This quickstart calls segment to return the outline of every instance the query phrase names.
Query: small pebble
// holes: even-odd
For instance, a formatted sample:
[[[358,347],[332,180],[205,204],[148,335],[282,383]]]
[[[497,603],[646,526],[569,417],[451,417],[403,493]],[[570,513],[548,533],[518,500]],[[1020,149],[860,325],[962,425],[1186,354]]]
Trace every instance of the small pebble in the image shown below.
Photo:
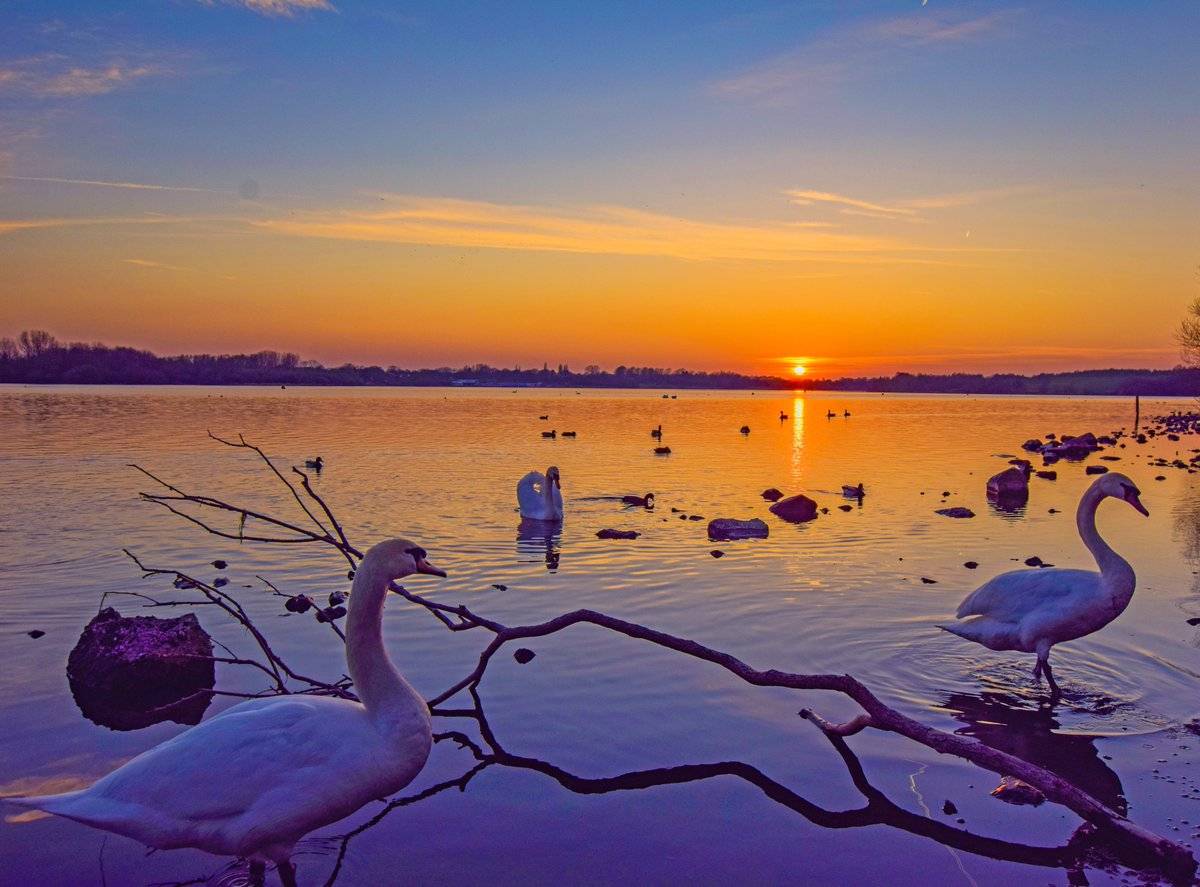
[[[514,653],[514,659],[520,664],[526,664],[535,658],[535,652],[527,648],[522,647],[517,649]]]
[[[710,551],[710,554],[713,558],[718,559],[724,556],[725,554],[723,551],[714,549],[715,550]]]
[[[963,564],[965,568],[973,570],[978,568],[979,565],[978,562],[972,561],[968,561]]]
[[[227,567],[227,562],[223,560],[215,560],[211,563],[213,567],[218,570],[225,570]]]
[[[214,580],[213,585],[214,587],[219,588],[224,586],[228,584],[228,579],[224,577],[219,577]]]
[[[45,631],[36,629],[27,632],[28,636],[33,639],[39,639],[45,635]]]
[[[943,813],[946,815],[954,815],[958,813],[958,810],[955,804],[951,801],[947,799],[944,803],[943,808]]]

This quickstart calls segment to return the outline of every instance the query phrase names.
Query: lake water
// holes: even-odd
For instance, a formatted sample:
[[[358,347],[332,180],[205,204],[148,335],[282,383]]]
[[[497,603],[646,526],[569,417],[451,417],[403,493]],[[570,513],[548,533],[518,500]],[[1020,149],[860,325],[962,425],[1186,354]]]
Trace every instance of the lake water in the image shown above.
[[[0,788],[8,792],[83,784],[184,728],[172,723],[121,733],[88,722],[74,705],[65,675],[66,657],[106,591],[185,596],[163,579],[144,580],[120,551],[127,546],[147,563],[214,576],[213,559],[281,655],[306,673],[335,679],[345,670],[341,650],[329,628],[286,613],[256,577],[318,597],[348,586],[344,564],[331,551],[222,541],[137,498],[151,483],[127,465],[137,463],[186,490],[297,514],[250,454],[214,444],[205,434],[244,435],[286,466],[320,454],[327,466],[315,482],[360,548],[397,534],[422,544],[449,579],[414,578],[407,587],[511,624],[532,623],[584,606],[703,642],[767,669],[850,672],[899,710],[940,728],[961,731],[1054,768],[1144,825],[1187,843],[1196,840],[1200,798],[1194,779],[1200,650],[1188,618],[1199,615],[1200,489],[1191,473],[1148,466],[1149,456],[1190,457],[1190,439],[1107,450],[1142,489],[1150,519],[1113,500],[1100,508],[1100,531],[1136,568],[1139,587],[1127,612],[1099,634],[1056,648],[1052,661],[1066,697],[1052,710],[1030,675],[1032,656],[990,652],[937,629],[971,588],[1033,555],[1060,566],[1093,567],[1074,529],[1074,507],[1090,480],[1082,464],[1058,463],[1058,481],[1034,480],[1027,508],[1009,515],[987,505],[984,484],[1029,437],[1131,426],[1134,406],[1128,400],[699,392],[590,392],[530,390],[91,389],[0,387]],[[525,666],[502,653],[480,687],[490,724],[507,749],[589,778],[684,764],[742,761],[801,796],[785,805],[734,774],[636,789],[579,794],[535,770],[494,766],[457,789],[397,809],[344,844],[339,838],[381,810],[377,803],[307,839],[296,857],[302,884],[338,884],[404,883],[1067,883],[1068,872],[947,846],[893,820],[821,814],[864,807],[830,743],[795,714],[804,705],[834,719],[855,709],[835,695],[753,689],[712,665],[582,625],[527,644],[538,656]],[[849,740],[872,783],[900,808],[955,828],[1038,847],[1064,844],[1079,821],[1060,806],[1011,807],[989,796],[997,777],[899,738],[867,730]],[[10,807],[0,829],[0,884],[235,883],[226,861],[188,850],[147,854],[137,843],[55,818],[21,816]],[[424,611],[393,596],[385,615],[386,640],[399,667],[430,698],[466,674],[489,637],[477,631],[450,634]],[[568,515],[559,534],[521,532],[513,488],[523,473],[559,466]],[[807,493],[831,511],[797,527],[770,516],[761,490]],[[407,795],[460,775],[474,764],[468,752],[442,741]],[[704,531],[709,517],[766,518],[769,539],[713,544]],[[243,631],[198,607],[205,628],[240,654],[254,652]],[[252,668],[218,665],[218,687],[247,693],[264,687]],[[650,491],[658,498],[653,513],[597,498]],[[868,495],[844,513],[840,485],[863,482]],[[951,520],[933,512],[950,504],[973,508],[974,520]],[[636,541],[597,540],[604,527],[639,530]],[[671,456],[655,457],[649,430],[661,423]],[[1128,882],[1121,872],[1086,870],[1091,884]],[[125,614],[179,615],[112,598]],[[1143,417],[1189,404],[1142,402]],[[542,440],[546,428],[577,431],[577,439]],[[471,729],[462,719],[437,719],[434,730]],[[330,767],[355,765],[330,747]],[[216,698],[209,715],[236,700]]]

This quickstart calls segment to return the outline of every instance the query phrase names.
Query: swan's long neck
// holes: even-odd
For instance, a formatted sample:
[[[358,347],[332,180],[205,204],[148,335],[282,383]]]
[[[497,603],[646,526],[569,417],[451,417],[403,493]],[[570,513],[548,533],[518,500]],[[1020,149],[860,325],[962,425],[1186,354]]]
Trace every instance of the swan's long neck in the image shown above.
[[[355,691],[372,717],[428,716],[426,702],[395,668],[387,654],[382,637],[382,612],[390,578],[368,554],[357,569],[351,592],[346,632],[346,654],[349,674],[353,681]]]
[[[556,504],[554,494],[555,482],[547,475],[545,481],[542,486],[542,493],[548,513],[554,513],[556,509]]]
[[[1096,511],[1106,495],[1094,487],[1087,491],[1081,499],[1077,512],[1077,525],[1080,536],[1099,567],[1102,578],[1113,593],[1119,596],[1132,596],[1134,580],[1132,568],[1122,557],[1115,552],[1099,534],[1096,524]]]

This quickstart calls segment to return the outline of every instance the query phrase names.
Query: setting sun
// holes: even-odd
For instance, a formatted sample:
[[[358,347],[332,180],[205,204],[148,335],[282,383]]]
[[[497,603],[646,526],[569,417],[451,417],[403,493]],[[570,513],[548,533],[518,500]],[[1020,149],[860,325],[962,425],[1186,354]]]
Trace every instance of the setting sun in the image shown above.
[[[792,371],[794,375],[798,376],[802,376],[806,374],[807,370],[806,366],[802,364],[798,364],[793,366]]]

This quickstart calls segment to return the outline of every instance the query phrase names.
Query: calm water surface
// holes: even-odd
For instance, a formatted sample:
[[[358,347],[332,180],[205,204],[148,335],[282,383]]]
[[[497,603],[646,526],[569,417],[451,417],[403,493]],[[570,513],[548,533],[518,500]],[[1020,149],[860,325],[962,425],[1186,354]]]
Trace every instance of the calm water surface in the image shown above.
[[[975,585],[1033,555],[1060,566],[1093,567],[1074,529],[1073,510],[1088,481],[1083,466],[1059,462],[1057,482],[1034,480],[1027,509],[1005,515],[987,506],[983,486],[1030,435],[1108,431],[1133,422],[1128,400],[682,393],[671,401],[654,392],[236,389],[51,389],[0,387],[0,789],[12,791],[81,785],[184,728],[171,723],[122,734],[84,720],[66,686],[65,659],[105,591],[182,595],[162,580],[143,580],[119,551],[127,546],[148,563],[214,575],[211,560],[228,560],[226,576],[280,653],[304,672],[337,678],[345,663],[329,629],[285,613],[256,575],[290,592],[322,596],[347,586],[344,563],[322,551],[217,540],[135,497],[149,482],[127,465],[136,462],[184,488],[283,512],[291,507],[249,455],[214,444],[205,434],[245,435],[287,466],[320,453],[328,466],[316,482],[360,548],[397,534],[419,541],[451,578],[413,580],[409,587],[514,625],[586,606],[714,645],[763,668],[851,672],[904,712],[1050,765],[1147,826],[1192,842],[1200,812],[1194,776],[1198,679],[1196,559],[1200,558],[1200,496],[1194,475],[1147,466],[1147,455],[1188,455],[1189,440],[1109,451],[1142,488],[1150,519],[1115,501],[1101,507],[1100,530],[1138,571],[1138,590],[1126,614],[1100,634],[1055,649],[1055,671],[1068,696],[1051,712],[1030,676],[1032,656],[989,652],[934,628]],[[302,883],[325,884],[344,849],[336,883],[864,882],[1067,883],[1067,873],[950,848],[895,826],[826,818],[770,800],[759,788],[731,775],[636,790],[579,795],[539,772],[495,766],[457,790],[396,810],[344,846],[338,837],[370,819],[379,804],[308,838],[297,857]],[[524,667],[501,655],[481,686],[490,723],[507,748],[588,778],[680,764],[744,761],[826,811],[863,806],[833,748],[795,713],[803,705],[835,718],[854,710],[839,697],[750,688],[712,666],[586,626],[530,643],[538,658]],[[901,808],[973,832],[1036,845],[1064,844],[1079,821],[1061,807],[1012,808],[987,796],[995,777],[902,740],[868,731],[850,740],[873,783]],[[193,851],[158,852],[63,820],[12,815],[0,825],[0,883],[231,882],[224,861]],[[487,638],[473,631],[450,635],[423,611],[393,598],[384,619],[394,660],[428,697],[465,675]],[[514,484],[527,470],[560,466],[568,517],[558,534],[523,533],[515,509]],[[766,518],[770,539],[711,544],[702,521],[681,520],[672,507],[690,515]],[[802,527],[769,516],[761,490],[809,493],[831,512]],[[470,755],[444,741],[408,794],[468,771]],[[201,608],[205,628],[239,653],[253,652],[241,631]],[[218,687],[251,692],[262,688],[252,670],[218,665]],[[656,493],[653,513],[597,497]],[[868,496],[843,513],[840,485],[864,482]],[[649,430],[662,422],[672,456],[654,457]],[[976,519],[956,521],[933,514],[946,504],[972,507]],[[639,530],[637,541],[598,541],[603,527]],[[1122,883],[1121,874],[1088,869],[1090,883]],[[543,428],[578,431],[578,439],[542,440]],[[1143,402],[1143,416],[1181,406]],[[333,746],[329,767],[354,766]],[[139,613],[135,598],[115,599],[124,613]],[[434,729],[466,729],[460,720],[439,720]]]

